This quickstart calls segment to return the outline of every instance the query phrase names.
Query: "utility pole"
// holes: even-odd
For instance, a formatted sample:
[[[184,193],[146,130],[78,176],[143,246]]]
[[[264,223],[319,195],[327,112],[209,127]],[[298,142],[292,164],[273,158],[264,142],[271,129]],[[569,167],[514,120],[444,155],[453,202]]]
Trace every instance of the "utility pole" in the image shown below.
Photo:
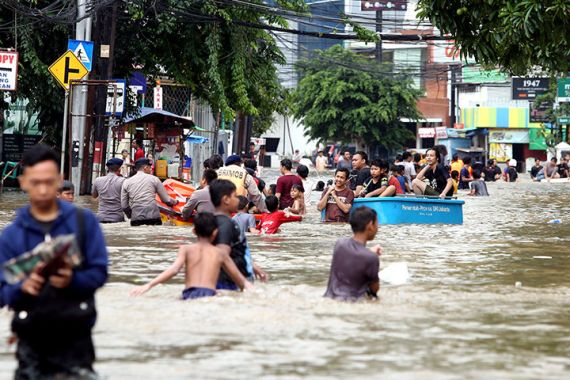
[[[87,100],[87,86],[83,85],[79,85],[71,90],[72,97],[71,122],[72,143],[71,150],[72,157],[71,162],[71,180],[74,185],[77,192],[81,193],[82,163],[84,159],[84,146]],[[78,20],[76,27],[75,40],[91,41],[91,17],[86,17],[86,10],[88,5],[90,5],[91,0],[77,0],[78,11],[77,14]],[[88,80],[88,75],[83,79]]]
[[[376,13],[376,32],[379,38],[380,39],[376,42],[375,57],[378,62],[381,63],[383,62],[382,51],[382,43],[381,34],[383,30],[382,21],[383,13],[381,10],[377,10]]]
[[[454,128],[456,123],[457,93],[457,82],[458,84],[457,71],[461,68],[461,64],[450,64],[451,73],[450,80],[451,80],[450,91],[450,128]]]
[[[109,80],[113,78],[114,55],[114,50],[116,31],[118,4],[116,1],[111,8],[105,7],[99,10],[96,18],[94,38],[95,46],[109,45],[109,56],[104,56],[101,55],[97,56],[96,75],[100,80]],[[94,133],[95,149],[92,172],[92,179],[100,175],[107,158],[107,151],[110,125],[107,124],[107,118],[103,116],[106,112],[106,106],[108,86],[102,85],[98,85],[96,89],[94,112],[96,116]]]

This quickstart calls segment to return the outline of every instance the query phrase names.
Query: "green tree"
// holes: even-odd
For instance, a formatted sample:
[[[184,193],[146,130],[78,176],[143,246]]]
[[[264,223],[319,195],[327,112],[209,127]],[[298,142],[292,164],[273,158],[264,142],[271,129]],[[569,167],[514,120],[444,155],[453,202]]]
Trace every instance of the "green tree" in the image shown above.
[[[548,127],[544,124],[541,125],[541,131],[546,143],[550,147],[554,147],[563,140],[562,126],[558,124],[557,119],[560,117],[566,117],[570,115],[570,103],[562,102],[555,107],[557,94],[557,83],[556,78],[551,78],[550,90],[542,95],[537,96],[535,100],[531,103],[531,108],[538,108],[542,105],[548,105],[545,114],[546,119],[550,121],[551,125]]]
[[[418,16],[431,22],[443,33],[451,36],[461,51],[463,57],[472,56],[481,64],[498,65],[515,75],[525,75],[538,66],[553,73],[570,71],[570,25],[568,18],[570,11],[570,2],[565,0],[418,0]]]
[[[326,141],[339,141],[346,143],[357,140],[369,143],[376,143],[388,150],[401,148],[405,141],[415,136],[400,123],[400,118],[418,119],[422,117],[416,107],[416,101],[420,94],[418,90],[414,89],[412,80],[405,76],[386,72],[387,66],[377,64],[344,49],[337,45],[323,52],[319,52],[314,59],[300,62],[297,66],[303,77],[293,95],[292,105],[294,117],[302,119],[305,126],[305,134],[311,138]]]
[[[219,110],[230,120],[238,111],[257,117],[256,130],[261,133],[270,127],[273,112],[282,109],[283,90],[278,80],[276,65],[286,62],[269,31],[245,25],[266,22],[287,27],[285,19],[264,8],[262,1],[234,2],[179,0],[134,0],[119,3],[114,59],[114,78],[126,78],[135,68],[148,76],[168,78],[190,87],[195,96],[207,101],[214,110]],[[17,47],[20,52],[19,87],[14,96],[30,99],[30,107],[41,112],[40,126],[53,132],[53,143],[59,141],[57,135],[62,119],[64,93],[48,72],[49,65],[66,50],[67,38],[72,38],[76,12],[74,3],[51,0],[23,0],[17,7],[14,2],[0,4],[0,48]],[[306,6],[302,0],[281,0],[277,2],[281,9],[304,10]],[[93,2],[93,15],[111,11],[110,3]],[[91,79],[97,79],[98,73],[92,72]]]

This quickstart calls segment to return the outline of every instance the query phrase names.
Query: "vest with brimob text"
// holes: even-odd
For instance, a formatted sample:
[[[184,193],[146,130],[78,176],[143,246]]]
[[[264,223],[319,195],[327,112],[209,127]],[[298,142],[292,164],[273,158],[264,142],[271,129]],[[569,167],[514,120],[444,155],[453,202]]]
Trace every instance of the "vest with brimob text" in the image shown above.
[[[247,172],[245,169],[237,165],[231,165],[222,167],[217,170],[218,179],[223,179],[231,181],[236,187],[236,195],[240,195],[247,196],[247,191],[245,183]]]

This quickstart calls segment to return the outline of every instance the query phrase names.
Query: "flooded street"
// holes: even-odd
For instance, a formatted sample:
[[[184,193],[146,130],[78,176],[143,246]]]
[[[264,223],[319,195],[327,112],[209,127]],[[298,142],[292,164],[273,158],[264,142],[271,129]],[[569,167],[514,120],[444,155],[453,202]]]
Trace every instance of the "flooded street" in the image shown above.
[[[256,283],[255,293],[224,293],[217,297],[188,302],[179,301],[183,285],[183,273],[167,285],[159,286],[137,299],[127,296],[134,285],[148,281],[172,263],[179,245],[194,240],[190,228],[165,226],[151,227],[131,227],[126,223],[103,226],[109,249],[111,279],[97,295],[99,316],[94,335],[98,359],[95,370],[111,379],[179,379],[328,378],[372,379],[570,379],[570,184],[489,183],[490,198],[465,198],[463,226],[428,225],[381,226],[374,244],[382,245],[381,269],[395,262],[407,262],[411,273],[409,282],[400,286],[381,285],[379,302],[342,303],[323,298],[330,265],[332,249],[337,238],[350,235],[350,226],[322,225],[314,204],[303,222],[284,224],[278,236],[248,236],[254,260],[270,274],[269,284]],[[0,312],[0,378],[9,379],[15,366],[14,347],[7,347],[11,314],[5,309]],[[14,217],[14,209],[27,201],[22,193],[6,192],[0,196],[0,229]],[[97,204],[82,196],[77,203],[95,209]],[[548,224],[551,219],[561,219],[562,224]],[[263,176],[275,179],[274,170]]]

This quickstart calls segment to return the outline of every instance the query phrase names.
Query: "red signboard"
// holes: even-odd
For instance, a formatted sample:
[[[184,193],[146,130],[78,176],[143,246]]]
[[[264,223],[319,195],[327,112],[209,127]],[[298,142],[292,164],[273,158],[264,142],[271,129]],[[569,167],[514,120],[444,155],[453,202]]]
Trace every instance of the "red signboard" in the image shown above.
[[[369,0],[361,0],[361,11],[403,11],[407,10],[407,0],[375,0],[377,1]]]

